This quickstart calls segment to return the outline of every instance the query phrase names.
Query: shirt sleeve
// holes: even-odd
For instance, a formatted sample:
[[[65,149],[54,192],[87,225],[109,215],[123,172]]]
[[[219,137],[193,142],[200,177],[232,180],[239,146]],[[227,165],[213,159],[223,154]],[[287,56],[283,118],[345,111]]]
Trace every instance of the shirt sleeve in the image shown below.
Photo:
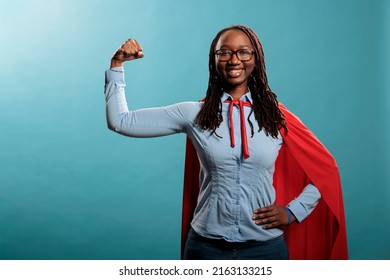
[[[300,222],[306,218],[315,208],[319,201],[321,197],[321,195],[318,189],[311,183],[305,187],[300,195],[293,200],[286,206],[294,215],[297,219],[298,222]]]
[[[179,103],[164,107],[152,108],[129,111],[125,94],[125,90],[126,84],[124,78],[124,72],[123,67],[116,67],[105,72],[105,90],[106,112],[107,125],[109,129],[121,134],[131,137],[155,137],[169,135],[177,133],[186,132],[186,128],[190,121],[188,117],[189,113],[194,107],[193,102],[187,102]]]

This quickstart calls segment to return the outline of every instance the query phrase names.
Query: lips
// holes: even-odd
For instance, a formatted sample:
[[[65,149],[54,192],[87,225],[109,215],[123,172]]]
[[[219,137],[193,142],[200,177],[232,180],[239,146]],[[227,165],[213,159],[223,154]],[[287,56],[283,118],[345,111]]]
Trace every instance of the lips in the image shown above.
[[[226,69],[226,72],[229,77],[234,78],[241,76],[243,74],[244,70],[243,68],[238,68],[240,69]]]

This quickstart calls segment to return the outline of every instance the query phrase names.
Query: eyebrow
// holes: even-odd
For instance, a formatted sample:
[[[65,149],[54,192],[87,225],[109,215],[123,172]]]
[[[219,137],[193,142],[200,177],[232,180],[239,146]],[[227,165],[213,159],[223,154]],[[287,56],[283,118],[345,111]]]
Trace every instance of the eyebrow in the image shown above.
[[[249,45],[240,45],[238,49],[247,48],[248,48],[252,49],[253,47]],[[222,45],[221,44],[220,49],[224,49],[224,48],[228,49],[231,47],[228,45]]]

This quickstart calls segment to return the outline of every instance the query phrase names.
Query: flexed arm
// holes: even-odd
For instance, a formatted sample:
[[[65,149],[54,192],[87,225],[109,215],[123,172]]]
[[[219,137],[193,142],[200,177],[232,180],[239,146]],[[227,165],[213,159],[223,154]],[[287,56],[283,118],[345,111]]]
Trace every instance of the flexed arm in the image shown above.
[[[123,65],[125,61],[129,61],[144,57],[142,49],[138,42],[133,39],[129,39],[116,51],[111,59],[111,69],[106,71],[105,95],[106,103],[106,116],[108,128],[117,133],[132,137],[155,137],[168,135],[182,132],[186,132],[186,128],[190,121],[188,116],[190,111],[194,109],[194,102],[179,103],[164,107],[140,109],[141,110],[129,110],[125,94],[125,86]],[[133,97],[143,97],[138,94],[133,93]]]

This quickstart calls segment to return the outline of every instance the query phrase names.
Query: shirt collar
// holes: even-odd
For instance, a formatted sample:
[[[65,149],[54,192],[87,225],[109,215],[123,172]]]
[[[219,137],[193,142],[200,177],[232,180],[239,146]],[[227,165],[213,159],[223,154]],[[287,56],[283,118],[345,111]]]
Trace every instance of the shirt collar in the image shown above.
[[[240,100],[246,101],[251,103],[252,105],[253,103],[253,98],[252,100],[251,92],[249,91],[241,97]],[[221,99],[222,103],[223,102],[227,100],[233,100],[232,96],[229,94],[225,92],[224,91]]]

